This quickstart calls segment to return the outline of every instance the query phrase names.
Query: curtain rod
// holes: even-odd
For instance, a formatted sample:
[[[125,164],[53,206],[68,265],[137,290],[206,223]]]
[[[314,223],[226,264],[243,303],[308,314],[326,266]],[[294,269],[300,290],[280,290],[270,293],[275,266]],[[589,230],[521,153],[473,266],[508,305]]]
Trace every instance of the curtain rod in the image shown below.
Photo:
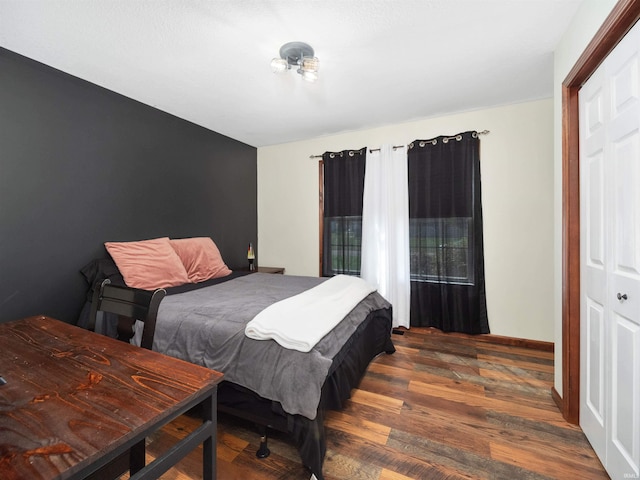
[[[477,132],[477,135],[485,135],[490,133],[490,131],[485,129],[485,130]],[[322,158],[324,156],[322,155],[310,155],[310,159],[318,158]],[[404,145],[398,145],[392,147],[394,150],[400,148],[407,147]],[[380,147],[376,149],[369,149],[370,153],[378,151],[380,151]],[[451,137],[447,137],[448,140],[456,139],[456,135]]]

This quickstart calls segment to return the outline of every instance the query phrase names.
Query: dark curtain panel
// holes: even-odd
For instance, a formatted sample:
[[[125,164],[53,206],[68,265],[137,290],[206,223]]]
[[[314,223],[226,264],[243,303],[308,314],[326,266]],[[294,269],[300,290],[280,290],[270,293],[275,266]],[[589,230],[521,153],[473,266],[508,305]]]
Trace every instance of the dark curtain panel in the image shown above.
[[[323,153],[324,171],[324,213],[323,236],[323,260],[322,273],[324,277],[339,274],[359,275],[361,262],[361,230],[366,151],[366,147],[359,150],[347,150],[340,152],[327,152]]]
[[[460,332],[472,334],[489,333],[485,293],[479,147],[479,140],[476,132],[466,132],[452,137],[442,136],[428,140],[417,140],[410,144],[408,154],[411,278],[411,325],[434,327],[446,332]]]

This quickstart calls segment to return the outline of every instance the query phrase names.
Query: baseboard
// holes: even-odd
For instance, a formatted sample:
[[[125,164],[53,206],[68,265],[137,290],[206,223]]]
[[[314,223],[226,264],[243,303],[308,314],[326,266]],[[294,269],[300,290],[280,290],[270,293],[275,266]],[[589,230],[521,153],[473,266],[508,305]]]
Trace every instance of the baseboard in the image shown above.
[[[562,397],[559,394],[555,388],[556,387],[551,387],[551,392],[552,398],[556,404],[560,412],[564,417],[564,405]]]
[[[554,342],[549,342],[519,338],[502,336],[490,334],[482,334],[474,335],[452,332],[442,332],[441,330],[431,327],[411,327],[423,329],[430,334],[456,336],[473,338],[475,340],[481,342],[513,346],[549,352],[554,352]],[[411,331],[401,327],[405,331]]]
[[[554,352],[554,343],[529,339],[525,339],[513,337],[500,336],[491,334],[485,334],[481,335],[477,335],[475,338],[480,341],[490,343],[514,346],[548,352]]]

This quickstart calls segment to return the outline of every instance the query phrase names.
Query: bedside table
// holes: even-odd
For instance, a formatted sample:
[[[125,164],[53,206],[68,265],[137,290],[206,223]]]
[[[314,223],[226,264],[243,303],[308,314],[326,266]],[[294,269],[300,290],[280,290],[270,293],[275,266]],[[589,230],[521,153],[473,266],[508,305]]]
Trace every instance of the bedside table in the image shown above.
[[[284,274],[285,268],[283,267],[272,267],[258,266],[255,271],[261,273],[280,274]]]
[[[251,271],[252,272],[266,273],[273,274],[284,274],[285,268],[286,267],[275,267],[257,266],[255,270]],[[248,266],[247,266],[239,268],[235,268],[234,270],[245,271],[250,271]]]

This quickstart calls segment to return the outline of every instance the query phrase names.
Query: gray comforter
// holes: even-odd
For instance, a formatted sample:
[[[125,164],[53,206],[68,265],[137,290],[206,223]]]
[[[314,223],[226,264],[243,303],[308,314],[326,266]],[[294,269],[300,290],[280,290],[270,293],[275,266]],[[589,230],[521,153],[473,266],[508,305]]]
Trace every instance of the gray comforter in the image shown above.
[[[254,340],[244,336],[245,325],[259,312],[270,304],[297,294],[326,280],[322,278],[254,273],[216,285],[188,292],[165,297],[161,303],[158,315],[153,349],[224,373],[224,379],[248,388],[265,398],[280,402],[286,413],[302,415],[312,420],[316,417],[322,386],[326,378],[334,356],[372,310],[390,307],[389,303],[375,291],[361,302],[328,334],[308,353],[285,349],[272,340]]]

